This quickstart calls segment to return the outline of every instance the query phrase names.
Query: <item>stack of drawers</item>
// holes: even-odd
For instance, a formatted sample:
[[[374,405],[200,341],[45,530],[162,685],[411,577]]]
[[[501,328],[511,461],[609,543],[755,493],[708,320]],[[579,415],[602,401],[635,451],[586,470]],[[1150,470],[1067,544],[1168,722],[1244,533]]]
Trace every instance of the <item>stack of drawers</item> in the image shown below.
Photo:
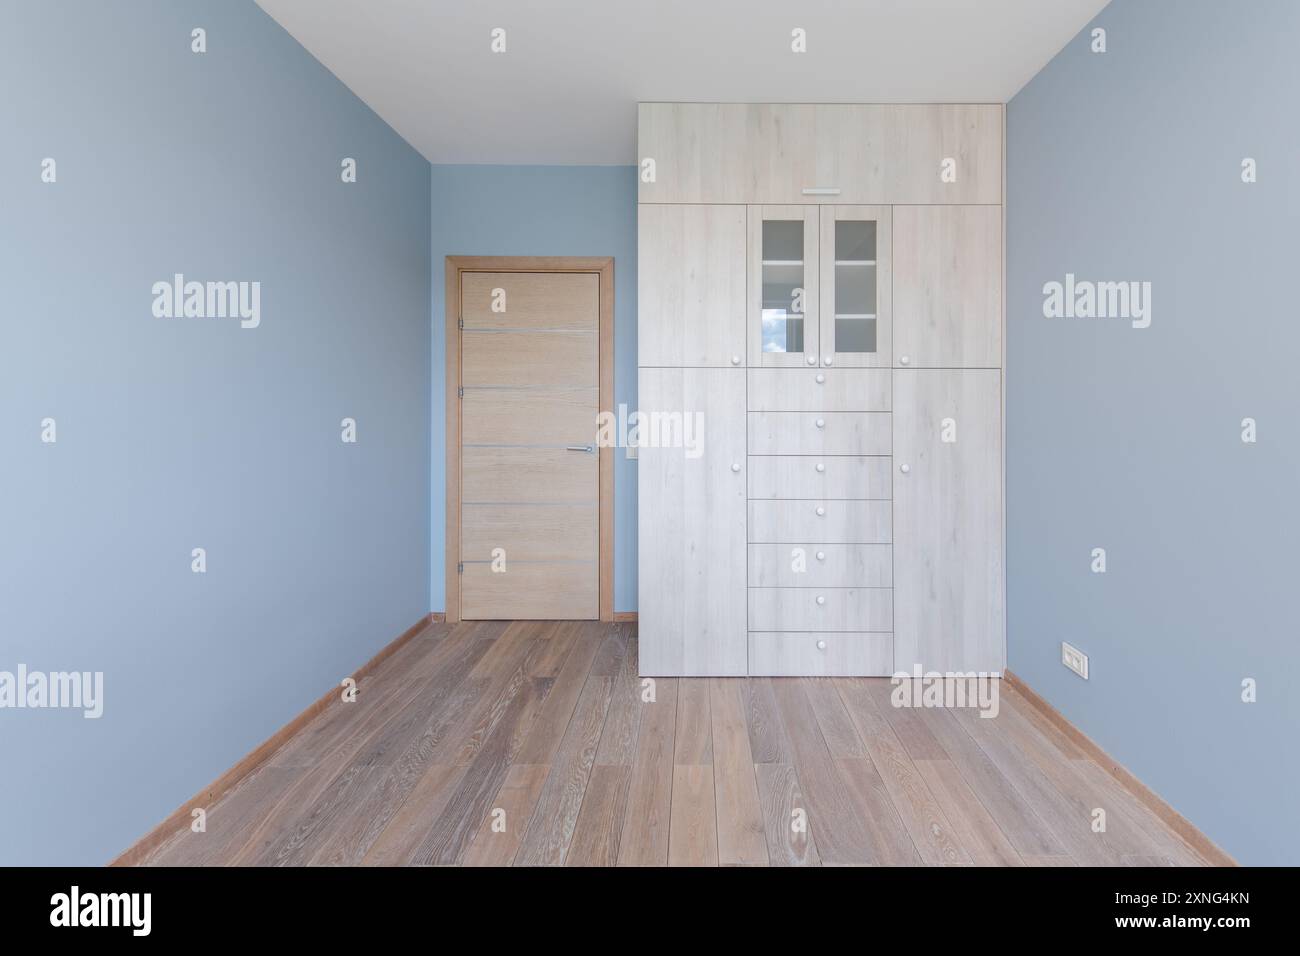
[[[891,405],[890,369],[753,369],[748,370],[748,659],[750,675],[887,675],[893,672]]]

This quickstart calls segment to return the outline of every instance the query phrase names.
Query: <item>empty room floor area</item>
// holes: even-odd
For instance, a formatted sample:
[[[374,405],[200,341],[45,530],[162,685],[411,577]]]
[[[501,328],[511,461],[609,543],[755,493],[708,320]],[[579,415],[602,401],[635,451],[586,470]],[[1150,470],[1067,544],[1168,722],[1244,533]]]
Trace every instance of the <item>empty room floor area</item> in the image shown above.
[[[644,680],[637,674],[636,625],[586,622],[480,622],[429,625],[360,682],[354,703],[339,699],[287,740],[272,757],[207,809],[205,833],[186,828],[159,846],[144,862],[165,865],[373,864],[384,865],[1206,865],[1204,858],[1004,680],[995,717],[981,717],[978,708],[893,707],[889,679],[691,678]]]

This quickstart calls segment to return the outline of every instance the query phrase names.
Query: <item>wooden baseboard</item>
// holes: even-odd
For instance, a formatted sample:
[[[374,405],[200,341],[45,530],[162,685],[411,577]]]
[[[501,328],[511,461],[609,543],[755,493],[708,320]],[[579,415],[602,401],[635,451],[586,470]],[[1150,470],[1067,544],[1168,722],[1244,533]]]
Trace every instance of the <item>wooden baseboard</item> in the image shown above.
[[[446,612],[431,612],[428,616],[428,621],[431,623],[446,623]]]
[[[241,760],[171,814],[161,823],[113,860],[108,866],[134,866],[139,864],[174,834],[191,823],[193,809],[209,807],[265,762],[291,737],[338,698],[339,688],[333,687]],[[432,623],[444,615],[428,613],[350,675],[358,681],[374,669]]]
[[[614,612],[613,617],[613,621],[617,623],[624,622],[630,622],[634,623],[638,620],[638,615],[636,611],[625,611],[623,612]]]
[[[1054,707],[1029,687],[1021,678],[1008,670],[1004,672],[1004,679],[1030,706],[1105,770],[1127,791],[1172,829],[1197,853],[1213,866],[1238,866],[1237,862],[1196,827],[1109,755]]]

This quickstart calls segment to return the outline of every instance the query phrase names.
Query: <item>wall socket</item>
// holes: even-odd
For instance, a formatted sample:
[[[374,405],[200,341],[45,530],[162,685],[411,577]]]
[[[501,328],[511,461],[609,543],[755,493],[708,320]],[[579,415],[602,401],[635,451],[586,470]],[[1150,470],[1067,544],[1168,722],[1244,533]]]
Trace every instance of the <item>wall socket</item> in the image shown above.
[[[1063,665],[1077,674],[1087,681],[1089,674],[1089,659],[1085,653],[1067,642],[1061,642],[1061,658]]]

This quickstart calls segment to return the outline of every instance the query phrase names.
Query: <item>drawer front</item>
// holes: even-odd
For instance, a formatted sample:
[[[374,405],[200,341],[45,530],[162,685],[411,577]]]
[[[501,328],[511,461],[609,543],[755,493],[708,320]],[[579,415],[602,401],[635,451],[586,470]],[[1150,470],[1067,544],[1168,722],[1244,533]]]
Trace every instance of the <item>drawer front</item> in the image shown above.
[[[811,541],[832,544],[889,544],[892,540],[892,509],[890,501],[814,500],[750,500],[748,504],[748,540],[753,543],[794,543]]]
[[[892,545],[803,543],[799,544],[748,544],[748,583],[750,587],[888,588],[892,586]]]
[[[893,674],[893,641],[890,633],[797,632],[793,633],[749,632],[749,676],[767,676],[884,677]]]
[[[887,456],[891,454],[891,414],[886,412],[749,412],[748,417],[748,451],[756,455],[842,455]]]
[[[748,460],[748,497],[755,499],[809,498],[818,499],[890,499],[892,495],[892,457],[837,456],[750,456]]]
[[[769,368],[748,370],[748,407],[750,411],[869,411],[886,412],[891,410],[891,369],[785,369]]]
[[[749,592],[749,631],[819,631],[892,632],[892,590],[886,588],[762,588],[750,587]]]

